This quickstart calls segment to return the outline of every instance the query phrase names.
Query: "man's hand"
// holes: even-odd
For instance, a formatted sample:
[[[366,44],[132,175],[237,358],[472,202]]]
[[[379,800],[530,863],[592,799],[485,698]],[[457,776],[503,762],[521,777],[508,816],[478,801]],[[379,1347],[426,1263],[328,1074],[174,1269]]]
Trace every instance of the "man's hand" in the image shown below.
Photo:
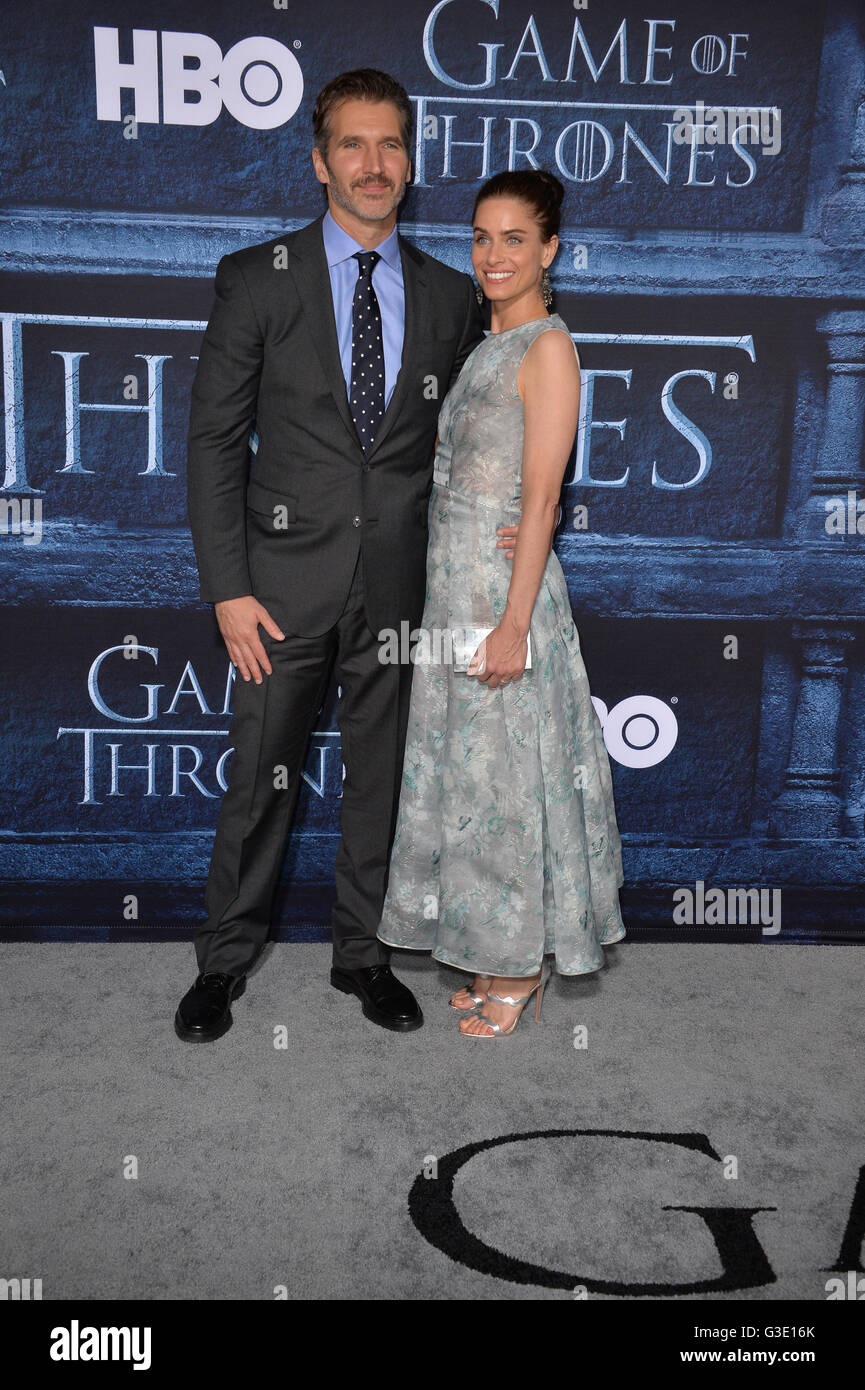
[[[496,543],[496,548],[505,549],[506,557],[509,560],[513,559],[519,526],[502,526],[497,529],[497,535],[499,538]]]
[[[214,606],[216,617],[231,661],[246,681],[254,679],[256,684],[262,684],[262,670],[268,675],[272,674],[272,669],[258,632],[259,624],[275,639],[284,640],[285,635],[264,607],[251,595],[218,602]]]
[[[505,549],[505,557],[509,560],[513,559],[518,536],[519,526],[502,526],[496,529],[499,538],[496,543],[496,548]],[[556,525],[557,527],[561,519],[561,505],[559,509]]]

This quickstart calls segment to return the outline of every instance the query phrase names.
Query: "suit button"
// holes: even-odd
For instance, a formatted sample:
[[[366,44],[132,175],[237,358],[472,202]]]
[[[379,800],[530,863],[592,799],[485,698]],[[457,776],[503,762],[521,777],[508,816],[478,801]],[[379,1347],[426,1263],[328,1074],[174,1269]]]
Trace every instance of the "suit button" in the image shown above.
[[[371,468],[371,466],[367,464],[362,465],[362,470],[365,474],[369,472]]]
[[[358,527],[362,524],[360,516],[355,515],[352,519],[352,524],[354,527]]]

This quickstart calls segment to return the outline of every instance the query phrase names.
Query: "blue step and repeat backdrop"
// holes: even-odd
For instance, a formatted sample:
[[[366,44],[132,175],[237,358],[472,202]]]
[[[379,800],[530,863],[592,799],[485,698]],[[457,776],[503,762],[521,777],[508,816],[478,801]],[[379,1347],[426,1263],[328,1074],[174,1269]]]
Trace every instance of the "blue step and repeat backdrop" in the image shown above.
[[[3,652],[0,853],[3,934],[9,939],[189,938],[199,917],[217,810],[228,772],[232,674],[210,607],[200,603],[185,509],[185,441],[191,385],[220,255],[307,223],[324,209],[310,161],[312,103],[322,84],[353,66],[383,66],[403,82],[415,105],[414,180],[400,213],[403,234],[446,262],[469,271],[471,203],[482,179],[503,167],[547,166],[566,186],[561,248],[553,269],[556,307],[571,327],[583,365],[582,415],[557,539],[612,767],[625,862],[624,915],[633,935],[712,940],[861,940],[865,934],[865,455],[865,9],[860,0],[675,0],[668,5],[527,0],[284,0],[171,0],[6,0],[0,20],[0,245],[5,461],[0,502]],[[326,939],[342,783],[333,690],[311,741],[299,817],[288,847],[273,929],[278,939]]]

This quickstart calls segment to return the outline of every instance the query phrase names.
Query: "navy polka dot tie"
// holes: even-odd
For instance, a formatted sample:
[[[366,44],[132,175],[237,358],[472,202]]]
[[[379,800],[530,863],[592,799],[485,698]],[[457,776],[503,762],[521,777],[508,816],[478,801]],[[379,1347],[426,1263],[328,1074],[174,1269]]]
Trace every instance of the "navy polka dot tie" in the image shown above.
[[[353,298],[352,317],[352,361],[350,398],[352,415],[364,452],[369,453],[385,409],[385,381],[381,315],[379,305],[372,282],[373,268],[380,258],[379,252],[356,252],[353,257],[359,262],[359,272]]]

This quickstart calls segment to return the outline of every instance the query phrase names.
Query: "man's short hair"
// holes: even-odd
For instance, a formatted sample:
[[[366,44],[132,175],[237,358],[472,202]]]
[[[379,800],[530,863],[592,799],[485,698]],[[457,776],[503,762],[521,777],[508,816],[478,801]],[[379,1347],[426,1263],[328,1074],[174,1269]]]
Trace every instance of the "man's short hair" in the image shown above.
[[[400,118],[401,132],[407,154],[412,150],[412,109],[410,100],[404,87],[387,73],[373,68],[360,68],[340,74],[325,85],[319,93],[315,103],[312,117],[314,145],[326,160],[330,135],[330,120],[332,112],[345,100],[354,99],[372,102],[390,102],[397,108]]]

